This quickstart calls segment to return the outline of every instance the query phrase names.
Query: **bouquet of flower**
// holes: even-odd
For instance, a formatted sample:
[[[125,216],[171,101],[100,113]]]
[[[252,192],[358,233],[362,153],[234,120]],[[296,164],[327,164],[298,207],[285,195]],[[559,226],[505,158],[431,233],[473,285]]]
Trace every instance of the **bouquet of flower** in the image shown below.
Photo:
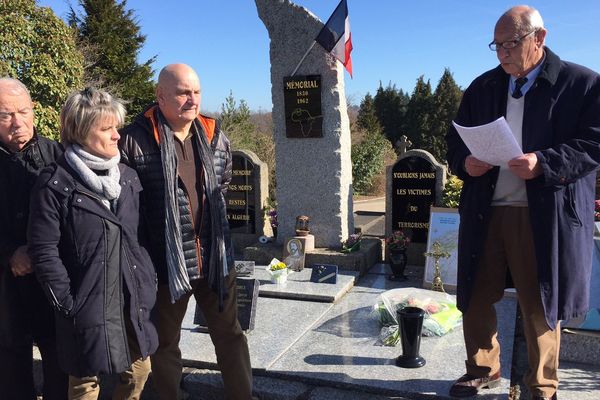
[[[598,200],[595,200],[595,206],[594,217],[595,221],[600,221],[600,199],[596,199]]]
[[[343,253],[347,253],[359,250],[360,248],[360,243],[362,239],[362,233],[354,233],[356,234],[351,234],[346,240],[341,243],[342,247],[341,252]]]
[[[266,268],[266,269],[270,276],[273,283],[282,284],[287,283],[287,276],[292,272],[285,263],[281,261],[274,257]]]
[[[409,245],[411,241],[410,237],[405,233],[401,230],[397,230],[392,233],[393,234],[386,239],[386,245],[387,249],[392,250],[401,250],[406,249]]]
[[[373,307],[373,314],[382,327],[380,334],[380,341],[387,346],[395,346],[400,339],[400,335],[397,318],[397,311],[408,306],[422,308],[425,312],[425,318],[423,324],[423,336],[441,336],[447,333],[459,325],[462,319],[462,313],[457,309],[454,297],[445,293],[413,288],[399,288],[382,293],[378,301]]]

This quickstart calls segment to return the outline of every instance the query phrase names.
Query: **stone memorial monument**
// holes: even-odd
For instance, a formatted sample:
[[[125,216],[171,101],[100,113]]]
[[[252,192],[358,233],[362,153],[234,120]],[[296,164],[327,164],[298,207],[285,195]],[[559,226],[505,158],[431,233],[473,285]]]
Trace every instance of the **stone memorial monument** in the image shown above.
[[[227,214],[233,243],[237,253],[241,253],[241,249],[256,241],[261,236],[266,234],[271,235],[270,228],[266,223],[263,210],[268,196],[268,166],[257,157],[255,153],[247,150],[232,151],[232,179],[226,195]]]
[[[311,220],[311,233],[315,236],[315,247],[339,247],[341,241],[353,232],[351,142],[344,87],[344,70],[342,65],[318,45],[312,48],[294,76],[293,71],[324,25],[308,10],[285,0],[255,0],[259,16],[266,26],[270,39],[271,75],[276,166],[278,229],[277,243],[282,244],[295,235],[295,218],[299,215],[309,215]]]

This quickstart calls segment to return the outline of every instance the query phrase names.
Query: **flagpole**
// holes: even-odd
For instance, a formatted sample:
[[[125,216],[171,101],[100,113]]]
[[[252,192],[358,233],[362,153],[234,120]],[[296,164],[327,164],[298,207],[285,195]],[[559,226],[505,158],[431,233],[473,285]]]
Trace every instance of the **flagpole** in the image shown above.
[[[313,41],[311,45],[305,53],[293,71],[291,75],[293,77],[297,71],[304,60],[315,45],[317,41]]]

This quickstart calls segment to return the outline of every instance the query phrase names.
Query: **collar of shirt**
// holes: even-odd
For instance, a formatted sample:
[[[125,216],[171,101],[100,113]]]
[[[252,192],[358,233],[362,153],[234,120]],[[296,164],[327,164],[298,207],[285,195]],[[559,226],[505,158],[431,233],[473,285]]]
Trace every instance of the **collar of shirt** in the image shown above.
[[[546,54],[545,56],[545,52],[543,58],[541,61],[535,68],[526,75],[527,81],[521,88],[521,93],[525,96],[528,91],[532,86],[540,71],[542,67],[545,62]],[[516,84],[515,82],[517,78],[511,76],[509,80],[509,93],[513,93],[515,88]]]

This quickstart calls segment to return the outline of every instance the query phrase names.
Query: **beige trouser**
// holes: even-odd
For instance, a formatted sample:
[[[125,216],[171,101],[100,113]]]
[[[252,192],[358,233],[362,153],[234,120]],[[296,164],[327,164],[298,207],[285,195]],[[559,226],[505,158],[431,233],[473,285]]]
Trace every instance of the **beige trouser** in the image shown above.
[[[131,358],[135,360],[129,369],[119,374],[119,378],[114,390],[112,400],[139,400],[150,371],[150,358],[142,359],[140,353],[136,337],[130,322],[126,321],[128,341]],[[98,399],[100,392],[100,377],[96,376],[81,377],[69,376],[69,385],[68,396],[69,400],[94,400]]]
[[[218,363],[223,381],[226,400],[252,400],[252,372],[247,342],[237,318],[237,298],[235,282],[235,277],[231,273],[226,279],[226,286],[229,294],[225,300],[223,312],[219,312],[217,294],[211,290],[204,279],[197,280],[192,282],[193,294],[205,318],[211,339],[214,345]],[[156,353],[151,357],[152,365],[152,380],[161,400],[173,400],[178,399],[183,364],[179,347],[181,326],[191,294],[182,297],[172,305],[168,285],[159,285],[157,301],[157,325],[159,340],[159,347]]]
[[[467,311],[463,317],[464,334],[467,353],[466,367],[467,373],[479,377],[490,375],[500,370],[500,348],[497,338],[497,319],[494,304],[502,298],[508,270],[518,293],[518,300],[521,308],[528,353],[529,369],[524,378],[524,383],[529,387],[532,394],[550,398],[556,391],[558,384],[557,372],[559,359],[560,329],[550,330],[547,324],[537,277],[537,270],[533,239],[527,207],[493,207],[490,223],[478,272]]]

